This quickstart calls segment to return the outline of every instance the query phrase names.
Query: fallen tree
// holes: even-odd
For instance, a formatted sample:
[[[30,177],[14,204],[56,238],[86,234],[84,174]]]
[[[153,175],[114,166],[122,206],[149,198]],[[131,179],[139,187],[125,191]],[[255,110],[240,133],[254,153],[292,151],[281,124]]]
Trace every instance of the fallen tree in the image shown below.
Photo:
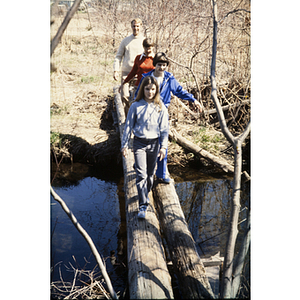
[[[175,141],[183,147],[187,149],[193,153],[208,160],[216,166],[220,168],[227,173],[229,172],[232,173],[234,172],[234,167],[227,162],[227,161],[212,154],[191,142],[185,138],[178,134],[178,133],[173,127],[169,132],[169,136]]]
[[[137,214],[139,203],[136,185],[136,173],[134,167],[134,155],[132,149],[132,145],[130,144],[127,158],[123,158],[124,182],[126,216],[127,238],[127,247],[129,294],[130,299],[174,299],[171,283],[171,277],[168,271],[164,250],[162,246],[162,240],[160,234],[160,225],[156,215],[153,202],[153,199],[149,193],[150,206],[148,210],[146,219],[142,220],[138,219]],[[125,123],[125,113],[117,85],[114,89],[115,99],[115,104],[118,117],[118,123],[120,138],[122,139]]]
[[[173,183],[168,184],[160,183],[156,180],[153,189],[153,196],[157,205],[161,225],[168,247],[176,275],[177,275],[183,299],[214,299],[214,295],[211,287],[202,261],[197,251],[195,242],[186,222],[184,214],[181,208],[181,205]]]

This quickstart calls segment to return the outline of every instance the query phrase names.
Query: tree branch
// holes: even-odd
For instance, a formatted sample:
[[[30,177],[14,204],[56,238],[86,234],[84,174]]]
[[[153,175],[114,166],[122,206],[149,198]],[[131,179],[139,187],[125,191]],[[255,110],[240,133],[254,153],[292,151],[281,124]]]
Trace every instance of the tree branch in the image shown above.
[[[74,15],[78,8],[82,0],[75,0],[74,4],[72,6],[67,13],[67,14],[64,19],[55,36],[52,40],[51,43],[51,48],[50,57],[51,57],[55,49],[59,43],[63,34],[67,27],[70,21]]]
[[[189,70],[191,73],[195,81],[198,93],[199,96],[200,94],[200,90],[198,82],[196,76],[193,71],[191,67],[183,65],[175,61],[169,57],[167,57],[167,59],[176,64]],[[202,107],[204,108],[202,100],[198,97],[197,97]]]
[[[226,18],[230,15],[236,13],[240,11],[245,11],[243,12],[251,13],[251,12],[245,9],[235,9],[235,10],[228,12],[222,19],[217,22],[220,23]]]
[[[216,0],[212,0],[213,10],[213,44],[212,49],[211,72],[211,82],[212,88],[211,97],[216,107],[220,125],[223,133],[228,140],[234,147],[234,170],[233,193],[233,197],[231,203],[231,207],[230,224],[228,232],[223,269],[223,273],[221,291],[221,298],[233,298],[232,292],[239,288],[235,286],[233,290],[233,277],[234,271],[233,267],[235,246],[238,233],[238,220],[240,208],[241,179],[242,165],[242,141],[246,138],[250,131],[250,121],[248,124],[245,131],[238,137],[234,137],[228,129],[222,108],[217,96],[217,87],[215,75],[216,64],[217,46],[218,21],[217,20],[217,7]],[[239,261],[239,268],[241,263]],[[235,281],[239,284],[241,282]],[[244,259],[244,256],[240,257]]]

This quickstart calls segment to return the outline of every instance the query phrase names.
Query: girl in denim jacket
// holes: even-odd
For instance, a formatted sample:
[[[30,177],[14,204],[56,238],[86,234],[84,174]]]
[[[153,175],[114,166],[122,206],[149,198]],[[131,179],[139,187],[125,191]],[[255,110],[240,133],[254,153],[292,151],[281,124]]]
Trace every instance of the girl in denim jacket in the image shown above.
[[[153,185],[153,179],[157,158],[161,161],[165,157],[168,141],[168,131],[169,127],[168,120],[168,112],[165,106],[160,100],[159,85],[154,77],[150,76],[144,78],[136,98],[131,105],[127,116],[122,139],[121,152],[126,159],[128,152],[128,144],[132,132],[134,136],[133,145],[133,149],[135,161],[136,178],[136,182],[139,199],[139,209],[138,218],[145,218],[146,212],[149,202],[148,195]]]

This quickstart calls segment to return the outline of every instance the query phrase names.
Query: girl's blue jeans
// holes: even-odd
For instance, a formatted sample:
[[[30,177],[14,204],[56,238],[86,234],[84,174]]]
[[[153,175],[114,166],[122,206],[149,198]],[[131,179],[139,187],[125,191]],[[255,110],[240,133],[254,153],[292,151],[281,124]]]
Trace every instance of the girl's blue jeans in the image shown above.
[[[165,179],[167,174],[167,155],[168,149],[166,149],[166,153],[164,159],[162,160],[160,162],[158,158],[157,161],[157,165],[156,176],[161,179]],[[160,137],[159,139],[159,144],[160,142]]]
[[[143,139],[134,137],[133,144],[133,149],[135,161],[136,178],[136,182],[139,199],[139,208],[145,208],[148,206],[149,202],[148,198],[148,194],[151,190],[153,185],[153,180],[156,163],[159,150],[159,139]]]

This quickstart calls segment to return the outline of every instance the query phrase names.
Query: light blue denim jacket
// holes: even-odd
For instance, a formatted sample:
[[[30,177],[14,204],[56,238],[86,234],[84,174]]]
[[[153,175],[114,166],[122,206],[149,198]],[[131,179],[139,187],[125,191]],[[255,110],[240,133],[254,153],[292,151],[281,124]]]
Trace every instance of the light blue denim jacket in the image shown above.
[[[167,148],[168,142],[168,130],[169,132],[168,113],[167,108],[161,103],[162,108],[159,112],[160,107],[151,103],[149,104],[143,99],[140,100],[132,103],[129,109],[122,138],[121,148],[128,147],[128,143],[130,139],[131,131],[137,138],[154,139],[160,137],[161,139],[161,148]]]

